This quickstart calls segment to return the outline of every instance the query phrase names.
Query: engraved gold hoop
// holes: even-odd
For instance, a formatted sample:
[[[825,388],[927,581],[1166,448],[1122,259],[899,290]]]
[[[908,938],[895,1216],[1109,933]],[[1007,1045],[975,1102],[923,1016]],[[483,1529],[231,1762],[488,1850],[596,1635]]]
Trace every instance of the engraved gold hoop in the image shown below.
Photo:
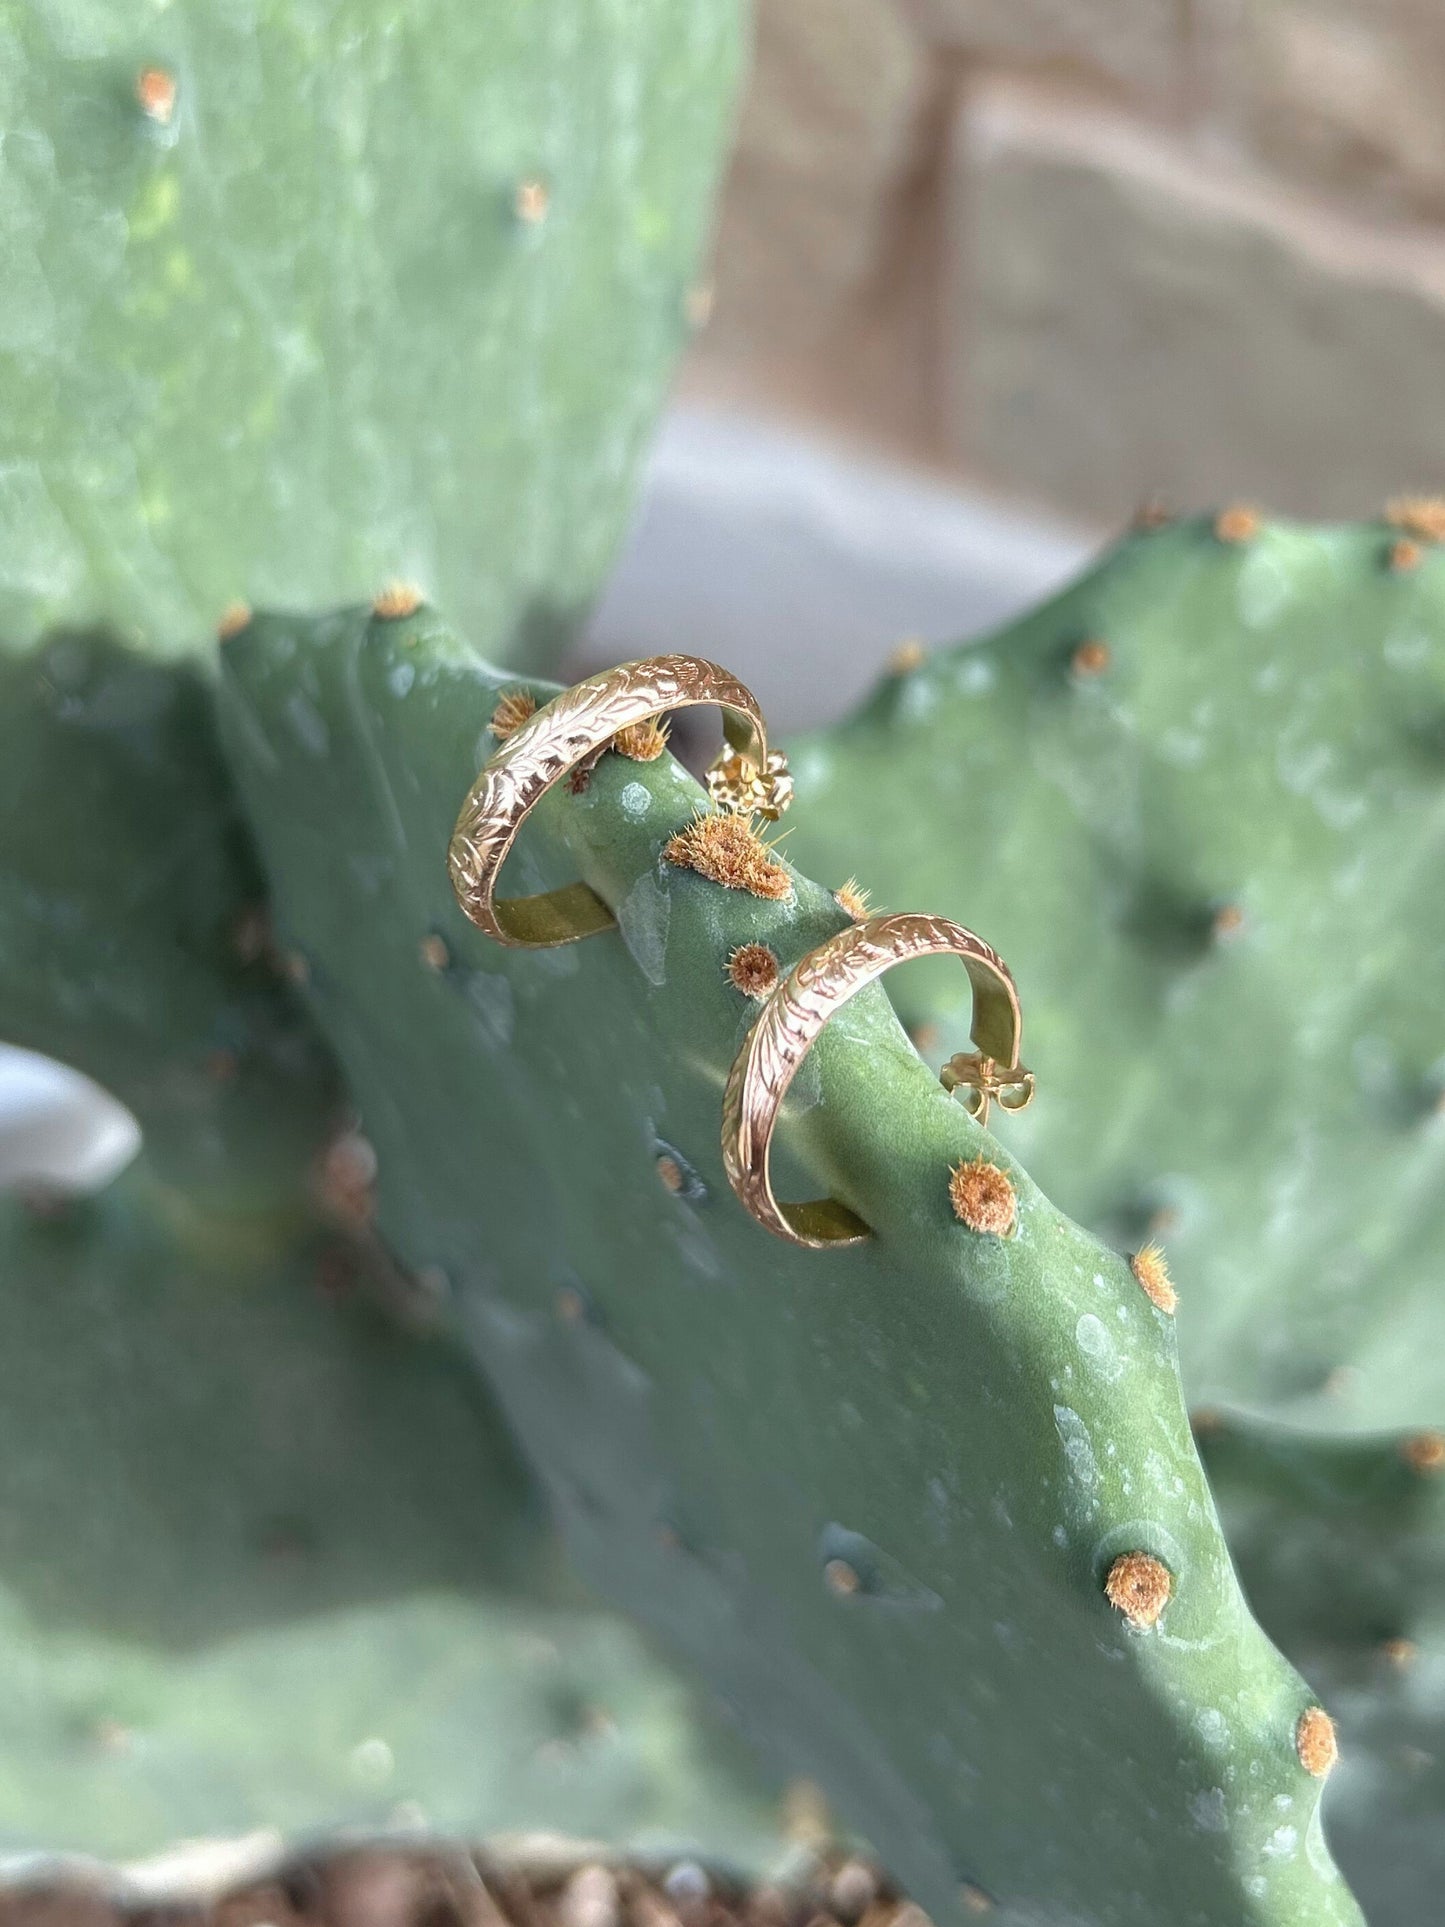
[[[494,887],[524,819],[546,791],[576,767],[603,752],[621,730],[679,708],[712,704],[722,710],[725,748],[708,773],[708,792],[720,806],[776,818],[786,809],[793,791],[784,758],[769,753],[762,713],[747,687],[713,663],[678,653],[636,661],[585,680],[558,695],[511,734],[483,770],[463,804],[449,846],[449,870],[454,890],[465,914],[486,933],[508,946],[548,947],[575,941],[614,927],[613,912],[589,886],[580,881],[546,893],[498,900]]]
[[[1003,960],[976,934],[944,917],[910,912],[875,915],[831,938],[804,957],[772,994],[733,1063],[724,1094],[722,1148],[727,1177],[743,1206],[768,1230],[787,1241],[813,1248],[838,1248],[872,1236],[870,1226],[835,1198],[780,1204],[772,1191],[769,1147],[784,1097],[805,1055],[835,1012],[859,990],[901,962],[934,954],[957,955],[967,971],[973,989],[972,1037],[978,1052],[956,1056],[942,1075],[945,1088],[966,1087],[975,1094],[969,1111],[984,1122],[993,1099],[1010,1112],[1023,1109],[1033,1096],[1034,1076],[1018,1063],[1022,1016],[1014,982]]]

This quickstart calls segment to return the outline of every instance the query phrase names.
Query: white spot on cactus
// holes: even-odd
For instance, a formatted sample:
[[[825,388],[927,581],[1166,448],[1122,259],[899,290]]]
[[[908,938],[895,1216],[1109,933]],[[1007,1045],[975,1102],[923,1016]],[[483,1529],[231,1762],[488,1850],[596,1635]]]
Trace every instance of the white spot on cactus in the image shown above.
[[[47,489],[37,465],[30,462],[0,463],[0,528],[25,530],[24,541],[7,544],[7,582],[12,591],[24,591],[59,601],[79,587],[86,574],[85,555]],[[10,350],[45,343],[56,322],[44,273],[28,248],[21,250],[12,230],[7,236],[5,306],[0,318],[0,337]]]
[[[477,1020],[477,1027],[484,1042],[491,1049],[503,1049],[511,1042],[515,1018],[515,1001],[511,982],[506,976],[474,970],[469,976],[466,988],[467,1000]]]
[[[394,866],[389,856],[357,851],[349,854],[346,860],[347,873],[357,888],[365,895],[377,896],[391,879],[394,872]]]
[[[1347,795],[1327,790],[1317,794],[1313,800],[1318,813],[1328,826],[1337,831],[1349,830],[1362,820],[1368,808],[1368,799],[1364,793]]]
[[[1077,1322],[1075,1332],[1076,1341],[1094,1373],[1107,1382],[1113,1383],[1122,1375],[1127,1363],[1119,1354],[1113,1336],[1101,1319],[1091,1313],[1085,1313]],[[1109,1448],[1112,1456],[1114,1449],[1112,1441]]]
[[[415,667],[411,662],[403,661],[393,666],[388,673],[387,682],[392,694],[398,698],[404,698],[410,691],[414,683],[416,672]]]
[[[979,697],[990,692],[996,683],[997,673],[995,663],[986,656],[965,652],[958,663],[955,678],[955,688],[959,694],[971,697]]]
[[[1386,661],[1393,667],[1414,668],[1428,661],[1431,649],[1431,640],[1428,634],[1421,630],[1388,635],[1384,643],[1382,652]]]
[[[651,798],[650,792],[646,786],[638,782],[629,782],[622,788],[618,801],[624,813],[634,818],[642,818],[647,814]]]
[[[538,976],[549,976],[555,979],[567,979],[577,975],[581,967],[581,946],[577,944],[562,944],[540,949],[528,954]]]
[[[921,720],[936,708],[938,699],[936,690],[925,678],[915,676],[903,683],[899,690],[897,714],[909,720]]]
[[[1092,1501],[1100,1483],[1100,1475],[1089,1433],[1078,1413],[1069,1407],[1056,1405],[1054,1409],[1054,1420],[1069,1472],[1076,1487]]]
[[[1175,726],[1163,731],[1159,738],[1159,750],[1164,759],[1177,767],[1194,767],[1202,762],[1206,751],[1206,742],[1202,735],[1190,733]]]
[[[1290,600],[1293,590],[1291,577],[1264,545],[1257,544],[1249,548],[1241,563],[1237,583],[1237,609],[1241,622],[1248,628],[1264,628],[1276,621]]]
[[[394,1769],[394,1756],[388,1744],[380,1737],[369,1737],[353,1748],[349,1758],[351,1771],[357,1779],[368,1785],[378,1785],[389,1779]]]
[[[1266,1842],[1264,1848],[1265,1854],[1272,1858],[1288,1858],[1296,1852],[1299,1842],[1298,1829],[1291,1825],[1283,1825],[1275,1830]]]
[[[1277,747],[1276,764],[1281,783],[1295,794],[1305,795],[1323,778],[1329,767],[1332,753],[1329,745],[1318,740],[1301,741],[1297,733],[1288,733],[1281,737]]]
[[[1261,1875],[1250,1875],[1245,1877],[1243,1884],[1245,1891],[1251,1898],[1262,1899],[1267,1895],[1268,1883],[1265,1877]]]
[[[1228,1818],[1223,1788],[1216,1787],[1192,1795],[1187,1805],[1196,1825],[1201,1831],[1221,1833],[1228,1831]]]
[[[671,899],[667,892],[651,874],[640,876],[616,908],[618,929],[635,963],[650,983],[661,986],[666,980],[666,951]]]
[[[1202,1708],[1196,1717],[1196,1724],[1202,1738],[1210,1746],[1223,1746],[1228,1740],[1228,1727],[1223,1715],[1216,1708]]]
[[[284,712],[293,732],[304,749],[317,756],[325,755],[329,748],[329,732],[321,714],[305,695],[295,691],[286,701]]]
[[[1366,795],[1356,790],[1344,791],[1330,786],[1329,779],[1337,759],[1333,747],[1317,738],[1303,739],[1300,729],[1282,735],[1276,753],[1276,768],[1283,786],[1310,803],[1328,826],[1336,830],[1347,829],[1359,821],[1368,806]]]
[[[714,1242],[694,1219],[683,1216],[670,1225],[669,1231],[681,1259],[685,1275],[689,1272],[707,1278],[717,1278],[723,1275],[723,1264]]]

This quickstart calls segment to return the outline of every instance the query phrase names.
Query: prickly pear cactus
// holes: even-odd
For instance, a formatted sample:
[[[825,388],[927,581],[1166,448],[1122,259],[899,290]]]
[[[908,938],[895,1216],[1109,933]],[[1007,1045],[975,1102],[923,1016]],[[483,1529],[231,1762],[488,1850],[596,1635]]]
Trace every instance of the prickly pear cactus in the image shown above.
[[[1180,1343],[1190,1396],[1333,1431],[1432,1426],[1445,1421],[1445,1350],[1431,1342],[1445,1243],[1440,897],[1445,751],[1445,552],[1384,523],[1320,529],[1220,517],[1135,534],[1073,588],[1011,628],[886,678],[860,715],[797,748],[793,846],[822,874],[853,866],[884,903],[922,902],[981,927],[1015,965],[1047,1087],[1016,1128],[1029,1167],[1071,1213],[1126,1250],[1162,1236],[1181,1284]],[[896,980],[897,1006],[935,1056],[958,1013],[956,985],[920,974]]]
[[[177,1211],[195,1211],[208,1221],[257,1224],[264,1238],[309,1212],[312,1166],[340,1124],[344,1102],[332,1057],[301,1013],[270,940],[264,884],[217,746],[209,681],[195,666],[153,664],[100,635],[68,635],[33,656],[0,658],[0,1001],[5,1041],[55,1057],[92,1076],[132,1110],[144,1135],[153,1182],[164,1185]]]
[[[634,1641],[536,1568],[538,1529],[484,1400],[410,1340],[350,1335],[315,1295],[357,1275],[389,1282],[408,1317],[432,1301],[376,1244],[364,1176],[339,1152],[345,1100],[331,1054],[305,1018],[268,929],[263,885],[215,743],[208,673],[166,662],[206,651],[255,598],[322,606],[395,577],[441,591],[495,659],[538,661],[557,654],[600,577],[624,517],[641,440],[699,303],[698,260],[738,62],[737,0],[532,0],[531,4],[179,3],[156,9],[0,5],[0,652],[0,934],[0,1035],[84,1068],[130,1106],[144,1131],[145,1159],[103,1200],[42,1218],[0,1199],[5,1376],[0,1672],[12,1717],[0,1755],[0,1844],[134,1852],[184,1834],[274,1821],[294,1831],[412,1811],[468,1832],[525,1820],[625,1836],[767,1836],[755,1797],[701,1752],[690,1707]],[[526,1545],[527,1600],[509,1597],[512,1540]],[[446,1703],[417,1694],[421,1670]]]
[[[460,1836],[544,1825],[622,1841],[710,1843],[749,1862],[764,1857],[775,1839],[771,1809],[721,1748],[693,1700],[642,1647],[636,1634],[580,1596],[558,1569],[537,1501],[475,1379],[433,1332],[403,1328],[366,1294],[368,1255],[331,1234],[249,1265],[189,1248],[159,1211],[143,1163],[97,1198],[36,1209],[0,1199],[0,1689],[8,1709],[0,1752],[0,1853],[45,1847],[121,1857],[263,1826],[298,1839],[341,1827],[436,1829]]]
[[[437,1279],[403,1273],[374,1239],[364,1145],[342,1132],[337,1074],[266,931],[261,877],[219,756],[206,685],[189,664],[161,667],[94,639],[71,638],[0,666],[0,1009],[9,1039],[65,1059],[125,1098],[144,1127],[145,1152],[101,1197],[0,1201],[0,1691],[8,1710],[0,1750],[0,1852],[41,1847],[133,1856],[181,1839],[270,1825],[296,1837],[339,1826],[431,1826],[464,1834],[542,1824],[628,1840],[706,1843],[756,1862],[774,1845],[770,1806],[633,1632],[600,1613],[560,1572],[540,1507],[484,1391],[436,1333]]]
[[[1445,1657],[1445,1484],[1438,1475],[1439,1453],[1432,1434],[1331,1438],[1214,1413],[1201,1428],[1201,1446],[1243,1582],[1261,1620],[1339,1716],[1344,1750],[1329,1800],[1330,1835],[1375,1924],[1396,1927],[1431,1917],[1441,1873],[1440,1817],[1445,1808],[1445,1724],[1440,1715],[1439,1684]]]
[[[1445,1411],[1438,1291],[1445,1246],[1440,874],[1445,725],[1445,513],[1433,503],[1403,502],[1382,522],[1324,529],[1269,523],[1244,511],[1138,532],[1056,600],[999,634],[888,673],[861,715],[797,749],[793,850],[816,867],[855,866],[885,902],[925,902],[986,929],[1016,969],[1044,1082],[1015,1137],[1033,1172],[1070,1211],[1124,1250],[1162,1236],[1178,1282],[1181,1367],[1200,1414],[1228,1537],[1261,1620],[1340,1718],[1344,1761],[1329,1794],[1331,1838],[1376,1927],[1429,1918],[1445,1875],[1437,1682],[1445,1665],[1445,1542],[1439,1509]],[[922,1050],[936,1062],[959,1018],[952,984],[919,973],[890,987]]]
[[[154,648],[196,648],[235,600],[324,607],[400,575],[445,598],[495,660],[547,660],[597,587],[623,523],[641,443],[685,334],[738,61],[739,0],[416,0],[404,7],[377,0],[183,0],[162,8],[21,3],[0,9],[0,255],[0,636],[24,644],[54,625],[105,621]]]
[[[1323,1844],[1317,1804],[1334,1749],[1330,1719],[1253,1623],[1235,1578],[1185,1417],[1165,1278],[1124,1260],[1058,1213],[1007,1150],[949,1098],[912,1050],[880,987],[861,993],[829,1027],[798,1077],[775,1170],[782,1195],[835,1194],[875,1230],[862,1246],[825,1255],[769,1240],[727,1192],[718,1138],[722,1083],[769,980],[845,922],[836,897],[767,850],[693,828],[701,792],[672,761],[605,755],[584,790],[545,798],[513,862],[520,892],[582,878],[614,909],[619,929],[556,951],[500,951],[461,919],[443,861],[455,811],[503,723],[526,706],[426,609],[393,621],[359,609],[318,621],[258,617],[222,652],[222,733],[308,1008],[335,1047],[378,1153],[377,1220],[397,1252],[446,1283],[447,1317],[488,1378],[588,1574],[705,1671],[777,1758],[814,1773],[919,1900],[945,1921],[994,1909],[1001,1921],[1120,1927],[1314,1927],[1360,1920]]]

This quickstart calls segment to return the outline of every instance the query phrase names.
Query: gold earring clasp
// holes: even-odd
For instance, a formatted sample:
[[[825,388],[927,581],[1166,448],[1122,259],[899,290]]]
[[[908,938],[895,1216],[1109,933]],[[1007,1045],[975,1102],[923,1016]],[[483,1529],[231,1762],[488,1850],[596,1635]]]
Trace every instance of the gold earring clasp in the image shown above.
[[[1035,1095],[1035,1074],[1022,1065],[1000,1065],[995,1059],[978,1052],[955,1054],[940,1070],[940,1082],[948,1092],[962,1091],[965,1109],[981,1124],[987,1124],[991,1104],[996,1102],[1001,1110],[1011,1114],[1025,1110]]]
[[[758,816],[770,821],[777,821],[793,801],[794,785],[785,756],[779,752],[768,753],[760,766],[744,753],[725,747],[704,774],[709,798],[719,807],[731,812]]]

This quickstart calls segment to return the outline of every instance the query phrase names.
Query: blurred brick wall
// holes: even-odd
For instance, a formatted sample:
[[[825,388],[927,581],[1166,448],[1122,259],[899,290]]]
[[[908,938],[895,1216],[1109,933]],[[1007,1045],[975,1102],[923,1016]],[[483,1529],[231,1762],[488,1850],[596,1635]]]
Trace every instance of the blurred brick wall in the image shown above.
[[[1238,497],[1297,514],[1368,514],[1389,494],[1445,488],[1445,0],[758,0],[756,61],[718,235],[714,309],[689,365],[689,387],[817,415],[915,456],[1099,522],[1117,520],[1150,495],[1182,508]]]

